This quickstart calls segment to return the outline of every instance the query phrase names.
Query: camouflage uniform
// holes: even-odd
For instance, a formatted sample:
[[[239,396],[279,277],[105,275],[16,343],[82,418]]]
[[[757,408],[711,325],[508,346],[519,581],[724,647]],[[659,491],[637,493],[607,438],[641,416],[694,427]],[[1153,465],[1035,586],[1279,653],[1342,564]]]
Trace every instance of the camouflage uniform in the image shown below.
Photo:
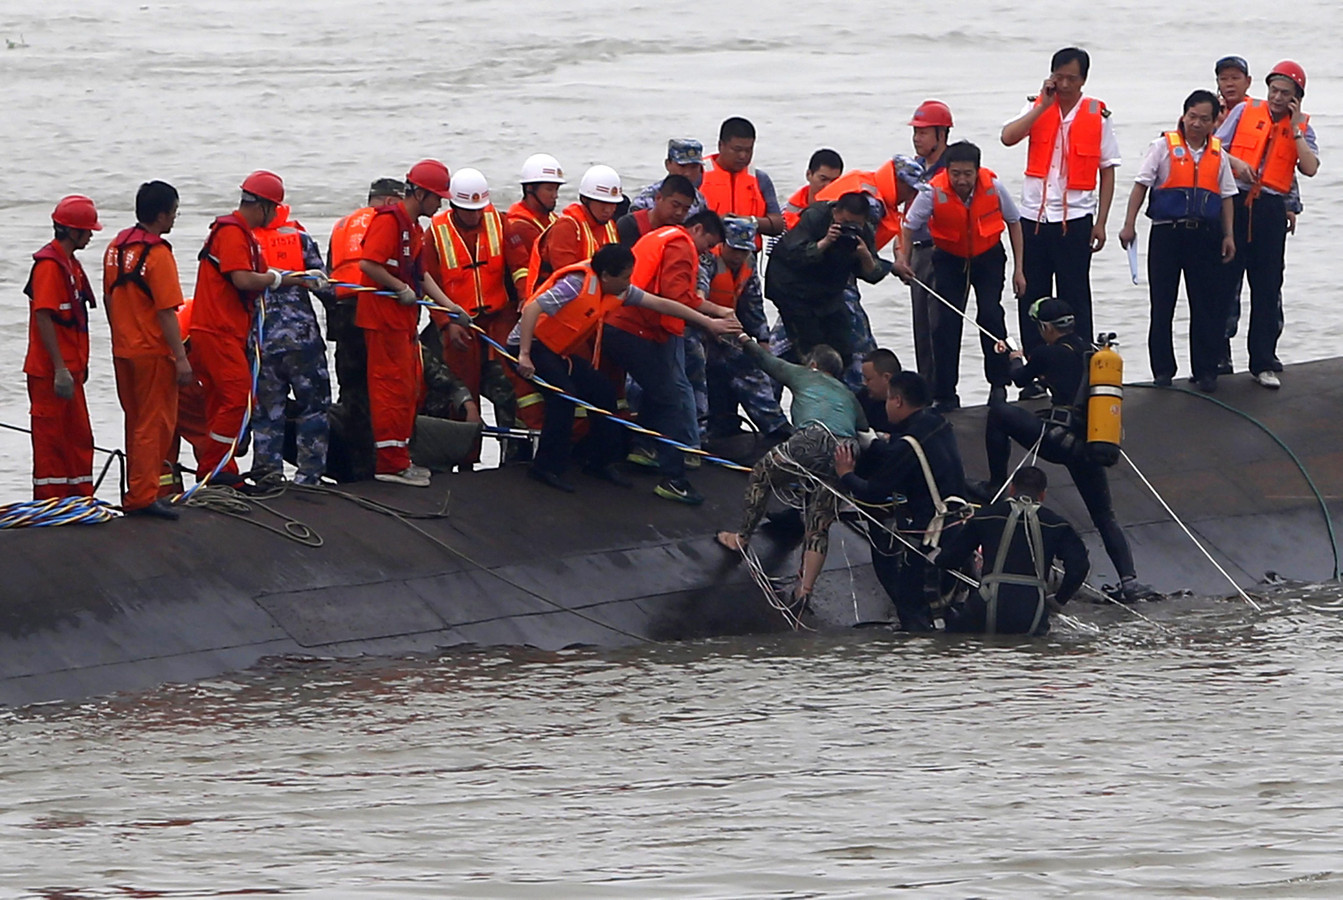
[[[705,338],[703,345],[706,358],[707,391],[706,402],[709,431],[716,433],[734,433],[737,429],[737,405],[741,406],[760,432],[766,434],[789,428],[789,423],[780,406],[775,382],[747,357],[735,341]],[[770,336],[760,279],[754,270],[755,261],[746,262],[753,270],[736,301],[736,313],[745,333],[763,342],[769,342]],[[700,256],[699,289],[707,298],[715,275],[725,270],[726,265],[718,255],[710,253]],[[754,228],[742,228],[742,235],[733,235],[727,224],[741,221],[729,216],[724,227],[741,244],[753,248]]]
[[[419,414],[444,419],[455,419],[464,409],[467,402],[474,399],[468,387],[443,361],[441,334],[437,326],[431,323],[422,330],[420,337],[423,369],[424,397],[419,409]]]
[[[843,378],[844,383],[858,394],[864,390],[861,370],[863,356],[877,348],[868,317],[861,303],[861,297],[855,283],[851,282],[844,292],[844,300],[851,316],[851,343],[853,354],[845,370]]]
[[[678,164],[703,164],[702,153],[702,145],[699,141],[691,139],[671,139],[668,143],[668,160]],[[654,204],[656,194],[661,188],[663,181],[659,181],[641,188],[629,205],[630,212],[642,209],[651,209]],[[695,198],[686,217],[694,215],[708,208],[706,200],[697,188]]]
[[[631,212],[642,209],[651,209],[655,201],[655,196],[662,186],[663,181],[659,180],[640,189],[631,201],[629,208]],[[692,216],[707,208],[705,197],[696,189],[695,198],[686,217]]]
[[[330,386],[325,345],[308,290],[295,286],[269,291],[266,297],[262,350],[253,423],[253,471],[256,477],[282,473],[285,435],[291,391],[293,396],[297,446],[295,484],[317,484],[325,471],[329,437],[327,410],[330,403]],[[318,243],[306,233],[300,233],[306,269],[325,269]],[[334,294],[319,296],[325,304],[334,302]]]

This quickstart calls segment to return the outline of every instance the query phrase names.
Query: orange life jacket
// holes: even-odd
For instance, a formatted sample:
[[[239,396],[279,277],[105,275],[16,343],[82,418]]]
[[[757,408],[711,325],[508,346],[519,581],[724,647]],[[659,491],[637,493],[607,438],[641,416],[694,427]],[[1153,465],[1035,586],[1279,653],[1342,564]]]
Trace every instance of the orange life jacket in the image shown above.
[[[60,269],[66,293],[59,304],[59,310],[52,313],[51,319],[58,328],[57,339],[61,357],[67,368],[82,372],[87,371],[89,358],[88,310],[96,305],[91,285],[81,264],[77,259],[69,255],[53,240],[33,254],[34,265],[23,292],[33,300],[33,272],[42,261],[53,261]],[[34,318],[30,316],[29,343],[24,368],[25,374],[54,375],[54,365],[41,341]]]
[[[735,309],[746,286],[755,272],[754,263],[749,259],[741,265],[734,274],[721,257],[719,246],[713,250],[715,266],[710,282],[708,301],[719,306]]]
[[[542,247],[547,232],[560,223],[560,219],[570,219],[577,224],[585,258],[589,259],[603,246],[619,241],[614,219],[602,225],[597,224],[583,204],[579,202],[570,205],[541,233],[533,247],[526,280],[523,287],[526,294],[534,294],[536,285],[549,277],[553,269],[548,259],[542,258]]]
[[[143,273],[151,247],[162,244],[170,246],[162,237],[144,230],[138,223],[119,232],[108,245],[104,255],[105,299],[115,289],[129,283],[138,286],[148,298],[153,296]]]
[[[717,165],[718,153],[705,157],[703,179],[699,189],[706,202],[708,208],[722,216],[731,215],[742,217],[762,217],[767,214],[766,203],[753,167],[737,172],[730,172]],[[756,241],[757,251],[762,245],[761,236],[757,234]]]
[[[300,235],[304,230],[301,225],[289,218],[290,210],[288,206],[280,205],[269,225],[251,230],[261,248],[262,256],[268,267],[278,269],[285,272],[302,271],[306,270],[302,241]]]
[[[804,185],[792,194],[788,199],[782,212],[786,228],[790,229],[795,226],[801,214],[810,203],[810,185]]]
[[[1062,166],[1068,190],[1090,191],[1096,188],[1102,153],[1101,147],[1106,106],[1101,100],[1082,96],[1079,100],[1071,123],[1064,138]],[[1062,114],[1056,101],[1033,123],[1029,136],[1026,176],[1046,178],[1049,173],[1055,144],[1062,122]],[[1041,105],[1045,100],[1042,95],[1035,98],[1035,107]]]
[[[398,243],[395,257],[379,262],[390,274],[410,287],[420,296],[423,292],[423,273],[421,259],[423,232],[417,221],[413,220],[402,201],[375,209],[367,230],[371,230],[374,221],[383,216],[391,216],[395,221],[398,233]],[[360,293],[356,309],[355,324],[364,328],[415,331],[418,324],[419,306],[402,306],[392,297],[379,296],[375,293]],[[387,290],[361,269],[360,284],[381,291]]]
[[[1165,181],[1151,190],[1146,215],[1157,220],[1184,220],[1197,219],[1218,223],[1221,215],[1220,173],[1223,157],[1221,140],[1211,136],[1202,155],[1196,163],[1191,152],[1178,130],[1165,133],[1169,159],[1169,173]]]
[[[213,246],[219,232],[223,227],[236,227],[241,229],[246,236],[252,263],[252,271],[262,273],[266,271],[266,267],[260,246],[247,222],[235,213],[216,218],[211,224],[207,239],[198,256],[199,261],[212,265],[219,274],[225,293],[231,292],[242,304],[249,315],[253,310],[256,298],[260,295],[260,291],[243,291],[234,287],[230,279],[220,270],[219,261],[213,254]],[[200,284],[196,293],[200,293]]]
[[[897,178],[893,160],[889,160],[874,171],[851,170],[833,181],[818,193],[814,200],[836,200],[848,193],[863,192],[877,199],[883,205],[883,215],[877,224],[876,235],[876,246],[878,250],[882,249],[895,237],[900,234],[903,214],[899,207]]]
[[[440,286],[446,295],[473,316],[500,312],[510,306],[510,297],[505,286],[506,268],[503,252],[503,222],[494,206],[484,208],[480,225],[474,231],[474,247],[469,246],[458,227],[453,221],[451,209],[444,209],[433,217],[431,226],[438,252]]]
[[[572,274],[579,273],[583,274],[583,284],[577,297],[565,305],[554,315],[541,314],[535,326],[534,337],[558,355],[569,355],[582,346],[595,334],[600,335],[600,329],[607,315],[624,304],[624,296],[603,293],[599,279],[588,261],[564,267],[552,274],[526,302],[531,303],[538,296],[551,289],[556,283]],[[600,338],[593,353],[593,366],[599,363]]]
[[[328,263],[331,271],[331,281],[359,285],[361,276],[360,262],[363,239],[376,211],[375,207],[364,207],[342,218],[334,226],[330,238]],[[336,288],[337,299],[347,299],[359,293],[346,288]]]
[[[698,260],[698,251],[688,231],[681,225],[667,225],[654,230],[642,237],[632,248],[635,261],[630,283],[652,294],[680,301],[680,297],[669,297],[662,287],[663,262],[668,248],[676,242],[687,242],[692,258]],[[642,307],[625,307],[611,317],[610,324],[637,336],[660,343],[667,339],[668,334],[679,335],[684,333],[685,320],[670,316],[666,316]]]
[[[995,174],[986,167],[981,166],[968,206],[951,187],[949,172],[945,169],[939,170],[928,183],[932,191],[933,207],[929,222],[929,230],[935,246],[958,257],[972,258],[1001,245],[1001,236],[1005,228],[1000,199],[994,183]]]
[[[1285,115],[1278,122],[1273,122],[1266,100],[1246,100],[1228,152],[1249,165],[1258,175],[1258,184],[1284,194],[1290,191],[1299,157],[1290,117]],[[1304,134],[1307,123],[1302,123],[1300,128]]]

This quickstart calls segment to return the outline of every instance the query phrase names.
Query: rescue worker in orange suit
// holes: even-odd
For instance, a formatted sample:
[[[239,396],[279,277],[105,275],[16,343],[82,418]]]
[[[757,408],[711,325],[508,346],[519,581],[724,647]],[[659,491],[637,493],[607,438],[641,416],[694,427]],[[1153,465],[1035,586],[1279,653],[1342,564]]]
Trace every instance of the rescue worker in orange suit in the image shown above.
[[[179,390],[195,380],[178,327],[177,309],[184,303],[176,262],[170,245],[164,239],[175,223],[179,198],[176,188],[160,180],[142,184],[136,194],[136,224],[120,232],[107,247],[103,262],[104,303],[109,319],[118,398],[124,413],[128,489],[122,501],[123,512],[176,520],[180,515],[168,502],[158,499],[165,463],[169,457],[177,424]]]
[[[1222,266],[1235,257],[1233,197],[1238,193],[1225,148],[1217,138],[1211,136],[1218,106],[1216,96],[1207,90],[1193,91],[1186,100],[1178,128],[1154,140],[1137,174],[1119,239],[1126,248],[1136,239],[1136,215],[1151,190],[1147,213],[1152,222],[1148,242],[1147,263],[1151,310],[1148,343],[1151,370],[1156,385],[1169,387],[1177,370],[1171,329],[1182,273],[1190,308],[1190,376],[1204,393],[1215,390],[1225,321]]]
[[[912,233],[926,226],[934,241],[932,286],[938,294],[964,312],[971,288],[975,291],[977,324],[991,398],[1005,399],[1010,374],[1006,360],[994,347],[1008,336],[1001,301],[1007,263],[1001,240],[1004,230],[1008,233],[1013,263],[1012,287],[1015,295],[1023,294],[1026,286],[1022,265],[1022,238],[1019,212],[993,171],[981,166],[981,150],[965,140],[951,145],[942,155],[943,166],[911,206],[906,216],[896,270],[907,276],[913,274],[909,254]],[[933,335],[936,381],[931,385],[935,409],[940,412],[960,407],[957,391],[963,318],[947,309],[938,319]]]
[[[430,483],[429,469],[411,463],[409,447],[423,383],[418,338],[419,300],[425,294],[437,305],[466,319],[466,313],[445,296],[431,275],[422,271],[423,234],[418,219],[435,215],[450,192],[450,175],[445,164],[428,158],[413,165],[406,177],[406,196],[398,202],[376,210],[361,246],[360,263],[362,285],[378,290],[359,294],[355,323],[364,330],[368,356],[369,399],[376,458],[374,478],[383,481],[427,488]],[[454,346],[460,350],[467,345],[460,325],[452,325]]]
[[[529,261],[527,280],[520,295],[530,294],[555,271],[590,258],[604,245],[618,241],[614,218],[623,197],[622,182],[617,172],[606,164],[589,167],[580,181],[579,201],[568,206],[538,238]]]
[[[564,172],[558,160],[549,154],[539,153],[529,156],[523,163],[519,179],[524,197],[509,208],[505,217],[505,259],[516,294],[520,299],[525,298],[529,264],[533,250],[540,236],[555,220],[559,189],[565,182]],[[543,397],[536,387],[524,379],[513,378],[516,394],[516,414],[525,426],[534,431],[540,429],[543,422]],[[531,445],[524,445],[515,450],[515,458],[521,459],[531,452]]]
[[[1239,191],[1234,201],[1236,254],[1227,268],[1223,297],[1228,306],[1244,276],[1250,287],[1250,320],[1247,338],[1251,373],[1260,385],[1275,390],[1282,384],[1275,369],[1288,216],[1287,201],[1296,173],[1313,178],[1320,166],[1315,132],[1301,106],[1306,82],[1305,72],[1296,62],[1285,60],[1277,64],[1266,78],[1267,101],[1249,100],[1231,111],[1215,134],[1229,150],[1230,162]]]
[[[1032,303],[1042,297],[1053,296],[1066,302],[1075,313],[1077,333],[1089,339],[1093,333],[1092,299],[1089,278],[1091,255],[1103,249],[1120,152],[1105,103],[1082,94],[1089,70],[1089,54],[1077,47],[1067,47],[1052,55],[1050,76],[1044,80],[1040,94],[1031,98],[1021,114],[1004,125],[1000,138],[1007,147],[1028,139],[1027,162],[1020,207],[1023,219],[1024,257],[1027,290],[1018,300],[1018,321],[1026,355],[1042,342],[1029,314]],[[1043,396],[1043,388],[1033,385],[1021,394],[1025,398]]]
[[[640,308],[620,308],[611,314],[601,335],[603,351],[641,387],[640,424],[686,446],[698,448],[700,437],[695,395],[687,374],[683,319]],[[665,226],[644,236],[634,247],[635,266],[632,283],[645,291],[669,298],[714,319],[729,319],[734,330],[741,330],[733,310],[708,302],[698,291],[699,257],[721,242],[724,231],[720,216],[707,210],[689,218],[684,226]],[[702,503],[704,499],[685,478],[686,454],[659,441],[656,456],[662,478],[653,491],[663,498],[690,504]]]
[[[608,411],[614,408],[615,386],[594,368],[600,363],[601,341],[597,342],[593,361],[586,359],[585,350],[614,311],[628,307],[691,322],[716,335],[733,333],[740,329],[732,319],[712,319],[678,301],[649,293],[630,284],[636,262],[631,250],[617,242],[599,249],[592,259],[559,270],[523,306],[520,322],[509,339],[510,349],[518,359],[518,373],[527,378],[537,375],[562,391]],[[570,454],[574,404],[548,391],[545,404],[545,423],[529,476],[560,491],[573,492],[575,486],[564,478]],[[583,471],[593,476],[624,487],[631,483],[615,468],[622,444],[619,425],[604,415],[589,416],[591,449]]]
[[[769,236],[782,234],[786,227],[774,184],[768,175],[752,166],[756,133],[753,123],[741,117],[730,117],[720,125],[717,153],[705,159],[704,176],[700,188],[709,208],[720,216],[730,215],[752,219],[757,226],[758,235]],[[761,240],[757,237],[757,249],[761,248]]]
[[[52,214],[54,239],[37,252],[24,292],[30,300],[29,337],[24,367],[31,408],[31,436],[33,452],[33,491],[35,500],[87,496],[93,493],[93,439],[84,392],[89,360],[88,311],[96,302],[86,274],[74,253],[88,245],[94,231],[101,230],[93,200],[81,195],[69,195],[58,202]]]
[[[233,213],[215,219],[200,254],[192,315],[191,365],[206,394],[210,450],[198,460],[197,479],[213,475],[213,483],[236,487],[243,482],[234,459],[252,394],[252,374],[246,351],[253,331],[257,300],[269,289],[303,284],[303,273],[284,275],[277,269],[268,269],[252,229],[267,225],[284,199],[284,184],[277,174],[259,169],[242,181],[240,206]]]
[[[695,188],[688,178],[680,175],[668,174],[656,192],[653,205],[649,208],[634,210],[619,218],[616,223],[619,242],[632,248],[642,236],[655,229],[668,225],[680,225],[684,223],[695,201]]]
[[[925,223],[923,228],[912,230],[909,239],[909,264],[913,277],[903,276],[910,286],[913,336],[917,370],[931,386],[936,384],[937,372],[933,335],[944,307],[923,285],[933,286],[933,241]],[[922,183],[926,183],[941,170],[944,164],[943,156],[954,122],[950,108],[942,101],[930,99],[919,104],[911,119],[912,139],[917,161],[923,165]]]
[[[367,356],[363,332],[354,322],[358,292],[347,288],[336,288],[336,303],[327,309],[327,340],[335,343],[335,372],[339,393],[337,401],[342,410],[340,417],[344,439],[368,446],[370,458],[372,442],[368,408]],[[363,238],[377,209],[400,201],[404,193],[404,185],[399,179],[379,178],[370,185],[367,206],[353,212],[339,220],[332,230],[327,257],[330,281],[347,284],[361,284],[360,256]],[[371,469],[365,477],[372,477]]]
[[[820,192],[843,174],[843,160],[839,153],[831,149],[822,148],[815,151],[810,158],[806,171],[805,184],[791,195],[784,206],[782,212],[786,228],[792,228],[797,222],[801,214],[811,203],[816,201]]]
[[[425,242],[425,265],[447,297],[473,317],[474,323],[498,343],[504,344],[518,319],[518,302],[506,264],[503,220],[492,204],[486,177],[476,168],[463,168],[451,175],[449,207],[431,218],[432,241]],[[490,399],[498,427],[513,428],[516,416],[516,393],[501,361],[485,343],[471,334],[464,349],[454,349],[448,336],[453,326],[447,313],[431,309],[431,318],[441,337],[443,360],[468,389],[472,398],[465,405],[465,419],[471,422],[480,422],[480,401],[482,394]],[[464,463],[478,462],[478,447]]]

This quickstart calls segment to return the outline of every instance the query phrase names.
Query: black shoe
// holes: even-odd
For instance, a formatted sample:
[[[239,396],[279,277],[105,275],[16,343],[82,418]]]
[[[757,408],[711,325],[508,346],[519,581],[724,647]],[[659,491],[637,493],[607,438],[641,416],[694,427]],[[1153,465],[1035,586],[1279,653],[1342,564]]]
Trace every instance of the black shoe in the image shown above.
[[[157,499],[146,507],[130,510],[124,510],[124,516],[144,516],[155,517],[175,521],[181,517],[179,511],[163,499]]]
[[[934,400],[932,407],[934,411],[942,413],[956,410],[960,408],[960,403],[958,395],[952,395],[951,397]]]
[[[1218,363],[1216,370],[1216,375],[1229,375],[1233,374],[1233,366],[1231,360],[1223,360]]]
[[[1154,378],[1153,383],[1155,387],[1171,387],[1174,379],[1170,376],[1160,376]]]
[[[1269,368],[1272,372],[1280,373],[1284,371],[1283,363],[1275,357],[1270,363]]]
[[[217,487],[227,487],[237,489],[241,489],[246,483],[244,478],[239,474],[225,471],[221,471],[209,480],[209,485]]]
[[[995,403],[1003,403],[1007,402],[1007,388],[1003,385],[995,385],[991,387],[989,394],[988,403],[991,405]]]
[[[568,493],[574,493],[577,488],[557,474],[539,469],[533,464],[528,470],[528,477],[558,490]]]
[[[1023,388],[1018,395],[1018,400],[1034,400],[1045,396],[1048,392],[1044,386],[1038,383],[1034,383]]]
[[[703,503],[705,498],[691,485],[687,479],[665,479],[656,486],[654,491],[659,497],[690,505],[698,505]]]
[[[1197,386],[1200,391],[1206,393],[1212,393],[1216,391],[1217,387],[1217,380],[1216,376],[1203,376],[1197,380]]]
[[[633,481],[623,475],[614,463],[603,466],[584,466],[582,470],[585,474],[598,479],[603,480],[620,487],[629,488],[633,486]]]

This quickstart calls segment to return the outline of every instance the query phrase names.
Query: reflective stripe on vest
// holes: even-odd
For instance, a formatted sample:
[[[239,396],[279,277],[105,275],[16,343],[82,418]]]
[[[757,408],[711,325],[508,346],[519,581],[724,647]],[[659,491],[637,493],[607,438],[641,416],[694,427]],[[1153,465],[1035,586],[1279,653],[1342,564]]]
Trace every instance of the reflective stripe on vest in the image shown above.
[[[1066,189],[1088,191],[1095,189],[1102,153],[1102,141],[1105,104],[1099,100],[1082,97],[1071,122],[1064,135],[1061,160],[1062,172],[1066,179]],[[1062,123],[1062,115],[1056,102],[1033,123],[1030,133],[1025,174],[1032,177],[1047,178],[1051,166],[1054,148]],[[1039,106],[1044,101],[1042,96],[1036,98],[1035,105]]]
[[[951,186],[949,172],[945,169],[939,170],[929,182],[933,198],[933,207],[928,225],[934,244],[941,249],[956,256],[968,259],[978,256],[1000,245],[1002,233],[1006,228],[1001,209],[1001,201],[994,184],[995,173],[981,165],[969,204],[963,202]]]
[[[65,301],[59,304],[60,312],[51,314],[52,321],[57,325],[85,333],[88,331],[88,309],[96,306],[94,295],[90,283],[80,262],[75,258],[66,254],[54,240],[33,254],[34,264],[23,292],[33,300],[33,273],[38,262],[45,260],[53,261],[61,270],[63,277],[62,282],[67,290]]]
[[[1249,165],[1258,175],[1258,184],[1284,194],[1290,191],[1299,157],[1290,117],[1285,115],[1277,122],[1273,122],[1266,100],[1246,100],[1228,151]],[[1304,122],[1300,127],[1303,133],[1306,127]]]
[[[509,296],[504,284],[505,270],[503,255],[502,221],[497,211],[491,207],[485,209],[481,223],[485,246],[481,247],[481,231],[475,234],[475,252],[469,247],[452,219],[452,210],[445,210],[434,217],[432,225],[440,262],[441,288],[447,296],[474,316],[502,311],[509,305]]]
[[[1220,221],[1222,200],[1220,192],[1220,176],[1222,160],[1222,145],[1218,138],[1211,136],[1199,161],[1194,160],[1192,152],[1177,130],[1165,134],[1169,159],[1169,173],[1165,181],[1152,189],[1146,214],[1155,220],[1184,220],[1195,219],[1216,222]]]
[[[602,246],[618,242],[618,235],[614,221],[609,221],[595,232],[589,223],[590,215],[581,203],[574,203],[567,207],[538,237],[532,251],[523,293],[529,296],[537,292],[537,285],[548,280],[553,270],[550,261],[542,257],[541,252],[547,233],[564,219],[572,220],[577,224],[586,259],[590,259]]]

